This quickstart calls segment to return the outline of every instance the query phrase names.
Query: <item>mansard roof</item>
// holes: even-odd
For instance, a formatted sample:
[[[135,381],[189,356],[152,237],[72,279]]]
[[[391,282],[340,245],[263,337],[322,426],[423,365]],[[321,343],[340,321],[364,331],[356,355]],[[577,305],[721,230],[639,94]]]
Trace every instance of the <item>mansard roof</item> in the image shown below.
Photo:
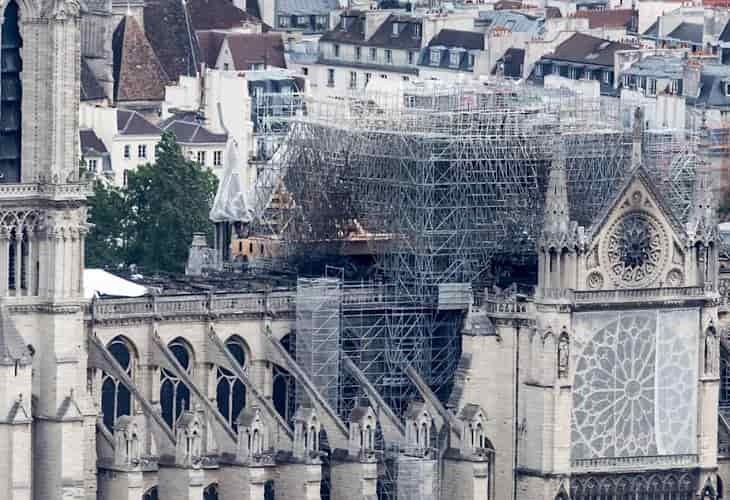
[[[139,112],[131,110],[119,109],[117,111],[117,130],[120,135],[147,135],[158,136],[162,133],[159,128],[148,121]]]
[[[284,55],[284,46],[282,37],[280,33],[260,33],[256,34],[244,33],[234,33],[227,36],[226,41],[231,54],[235,70],[242,71],[250,70],[254,64],[263,64],[283,68],[287,67]]]
[[[192,121],[172,117],[161,124],[160,126],[163,130],[170,131],[174,134],[178,143],[185,144],[225,144],[227,141],[227,136],[225,133],[221,134],[214,133],[205,128],[202,124]]]
[[[83,128],[79,130],[80,144],[82,155],[101,155],[108,154],[108,151],[106,147],[99,137],[98,137],[93,129],[87,129]]]
[[[0,365],[13,365],[17,362],[23,365],[31,363],[31,355],[27,346],[11,319],[7,317],[4,313],[0,313]]]
[[[132,16],[126,16],[120,23],[112,37],[114,85],[114,101],[163,101],[165,96],[165,86],[169,80],[156,54],[142,29]]]

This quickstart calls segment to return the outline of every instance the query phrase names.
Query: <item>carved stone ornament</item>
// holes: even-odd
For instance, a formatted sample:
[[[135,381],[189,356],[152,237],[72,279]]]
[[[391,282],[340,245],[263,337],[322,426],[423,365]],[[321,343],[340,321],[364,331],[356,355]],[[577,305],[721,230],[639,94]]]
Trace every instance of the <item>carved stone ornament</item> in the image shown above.
[[[649,214],[639,211],[633,211],[624,215],[612,224],[607,233],[601,254],[603,267],[608,271],[617,285],[625,287],[638,287],[645,286],[656,280],[663,267],[668,255],[666,235],[659,222]]]
[[[598,272],[591,272],[587,279],[587,287],[590,289],[602,289],[604,284],[604,280],[602,275]]]
[[[682,271],[678,269],[671,269],[667,275],[667,279],[666,279],[668,286],[675,287],[682,286],[684,282],[684,277]]]

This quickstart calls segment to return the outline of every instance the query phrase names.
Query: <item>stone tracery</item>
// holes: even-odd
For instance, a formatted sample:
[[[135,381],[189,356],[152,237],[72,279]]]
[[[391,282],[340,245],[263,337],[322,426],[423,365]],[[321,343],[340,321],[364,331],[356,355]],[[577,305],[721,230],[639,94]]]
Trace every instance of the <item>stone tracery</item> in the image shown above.
[[[665,237],[660,225],[653,217],[646,213],[638,211],[633,211],[623,216],[612,225],[608,233],[607,240],[604,245],[604,257],[606,266],[616,282],[624,286],[632,287],[643,286],[655,280],[667,256]]]

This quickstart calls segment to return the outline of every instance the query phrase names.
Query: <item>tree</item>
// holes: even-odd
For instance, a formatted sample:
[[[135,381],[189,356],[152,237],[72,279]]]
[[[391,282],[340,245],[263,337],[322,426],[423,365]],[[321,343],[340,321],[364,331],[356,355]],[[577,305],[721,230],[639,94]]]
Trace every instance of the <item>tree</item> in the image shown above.
[[[118,188],[106,185],[102,182],[95,181],[93,194],[89,199],[89,219],[93,226],[86,239],[86,266],[91,267],[117,267],[126,262],[126,245],[127,241],[126,226],[128,219],[128,207],[124,193]]]
[[[172,133],[164,132],[156,150],[157,162],[139,166],[136,171],[128,171],[126,187],[117,192],[112,188],[97,188],[91,201],[91,222],[96,225],[94,238],[90,238],[89,250],[94,254],[94,260],[89,259],[89,264],[106,264],[106,267],[115,265],[120,261],[125,264],[135,264],[149,271],[180,272],[184,269],[193,232],[213,232],[208,216],[218,182],[211,171],[195,162],[185,158]],[[111,241],[119,242],[120,260],[109,248]],[[118,221],[108,220],[116,216]]]

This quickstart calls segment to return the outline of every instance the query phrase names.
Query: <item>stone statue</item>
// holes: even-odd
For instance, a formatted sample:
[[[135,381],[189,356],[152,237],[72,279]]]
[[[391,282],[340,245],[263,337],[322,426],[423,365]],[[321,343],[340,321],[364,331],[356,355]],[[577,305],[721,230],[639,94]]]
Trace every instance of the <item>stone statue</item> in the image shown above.
[[[569,359],[569,340],[567,336],[563,335],[560,339],[558,345],[558,377],[563,378],[568,375]]]

